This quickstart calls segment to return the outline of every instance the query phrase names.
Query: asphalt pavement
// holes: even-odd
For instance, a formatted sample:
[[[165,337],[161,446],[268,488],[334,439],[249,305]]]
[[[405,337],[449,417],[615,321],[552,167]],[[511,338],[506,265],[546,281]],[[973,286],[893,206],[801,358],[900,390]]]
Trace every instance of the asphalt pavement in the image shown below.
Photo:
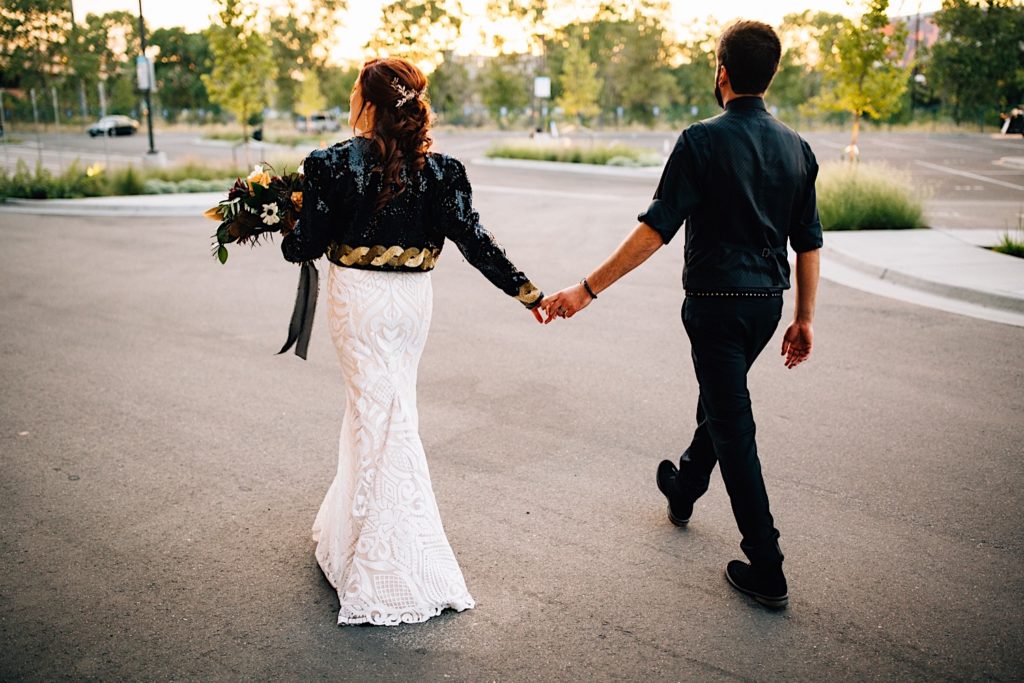
[[[824,281],[820,292],[815,354],[807,365],[787,372],[778,354],[780,330],[752,372],[751,385],[765,475],[786,558],[792,600],[786,612],[769,613],[729,588],[721,574],[727,561],[740,556],[734,521],[718,474],[686,531],[669,525],[653,476],[659,459],[679,456],[692,430],[696,387],[679,318],[681,245],[670,245],[574,319],[542,327],[447,248],[435,273],[435,319],[419,375],[420,425],[444,522],[478,607],[411,627],[337,627],[337,600],[315,563],[308,528],[335,470],[344,393],[321,302],[308,361],[273,354],[284,340],[298,269],[281,261],[276,245],[235,249],[224,267],[209,256],[210,221],[200,218],[31,216],[0,212],[0,417],[1,679],[570,681],[617,680],[1015,680],[1021,675],[1024,590],[1020,525],[1024,484],[1022,329],[902,303]],[[479,210],[519,266],[548,291],[576,281],[620,241],[651,193],[650,182],[473,168]]]

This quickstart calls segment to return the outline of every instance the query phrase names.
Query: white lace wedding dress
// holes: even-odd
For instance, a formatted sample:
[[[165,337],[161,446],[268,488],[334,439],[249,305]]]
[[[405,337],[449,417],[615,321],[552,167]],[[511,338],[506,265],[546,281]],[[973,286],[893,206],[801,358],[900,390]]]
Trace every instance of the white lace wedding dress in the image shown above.
[[[417,368],[427,337],[432,311],[431,273],[397,273],[347,268],[329,265],[328,317],[331,335],[339,355],[346,386],[347,404],[340,436],[338,471],[318,512],[312,530],[318,562],[340,599],[339,624],[367,623],[385,625],[423,622],[447,608],[463,611],[475,605],[444,532],[418,430],[416,395]]]

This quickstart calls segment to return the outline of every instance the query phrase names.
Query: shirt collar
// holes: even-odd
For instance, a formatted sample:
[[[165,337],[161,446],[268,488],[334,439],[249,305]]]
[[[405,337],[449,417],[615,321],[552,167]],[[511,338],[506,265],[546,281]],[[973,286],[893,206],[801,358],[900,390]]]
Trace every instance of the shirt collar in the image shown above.
[[[757,110],[766,111],[766,106],[763,98],[755,96],[742,96],[729,101],[726,105],[726,110]]]

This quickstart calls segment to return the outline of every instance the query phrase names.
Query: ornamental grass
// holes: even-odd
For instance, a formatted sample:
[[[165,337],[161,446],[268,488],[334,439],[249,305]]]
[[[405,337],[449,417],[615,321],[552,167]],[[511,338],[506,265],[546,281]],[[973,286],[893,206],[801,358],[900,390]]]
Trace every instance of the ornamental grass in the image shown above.
[[[925,227],[923,213],[924,193],[913,185],[910,175],[882,163],[824,163],[819,172],[816,187],[820,219],[824,230],[861,230],[912,229]]]

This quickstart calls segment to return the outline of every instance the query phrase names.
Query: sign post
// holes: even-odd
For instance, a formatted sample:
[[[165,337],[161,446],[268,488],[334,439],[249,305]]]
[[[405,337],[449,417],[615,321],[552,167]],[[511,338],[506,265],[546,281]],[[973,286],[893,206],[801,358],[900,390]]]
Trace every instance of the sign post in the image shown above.
[[[9,163],[9,154],[7,146],[8,142],[8,135],[6,127],[6,122],[4,109],[3,90],[0,88],[0,136],[3,140],[3,145],[5,160],[5,168]]]
[[[143,17],[142,0],[139,0],[139,26],[141,53],[136,60],[136,72],[139,90],[144,93],[149,141],[149,149],[148,154],[153,155],[158,154],[154,144],[153,119],[151,96],[154,84],[154,73],[152,64],[146,56],[146,47],[145,26]]]
[[[540,131],[546,128],[546,120],[548,112],[546,103],[542,103],[539,107],[536,103],[537,100],[548,100],[551,96],[551,78],[546,76],[539,76],[534,78],[534,84],[535,112],[540,108],[540,119],[537,127]]]
[[[35,88],[30,88],[30,96],[32,107],[35,133],[37,144],[37,161],[40,168],[42,167],[42,143],[39,131],[39,120],[36,93]]]

